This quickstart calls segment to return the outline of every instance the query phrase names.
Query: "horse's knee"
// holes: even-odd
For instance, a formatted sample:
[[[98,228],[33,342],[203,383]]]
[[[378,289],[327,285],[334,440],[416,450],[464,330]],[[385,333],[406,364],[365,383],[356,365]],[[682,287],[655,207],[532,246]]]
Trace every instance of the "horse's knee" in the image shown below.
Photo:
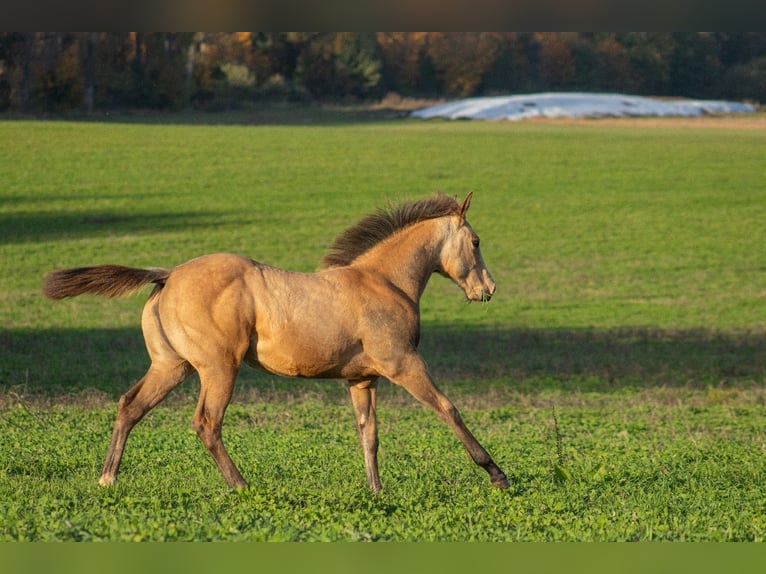
[[[452,402],[445,396],[440,396],[437,402],[436,409],[438,414],[445,422],[452,423],[456,423],[460,424],[462,420],[458,410]]]

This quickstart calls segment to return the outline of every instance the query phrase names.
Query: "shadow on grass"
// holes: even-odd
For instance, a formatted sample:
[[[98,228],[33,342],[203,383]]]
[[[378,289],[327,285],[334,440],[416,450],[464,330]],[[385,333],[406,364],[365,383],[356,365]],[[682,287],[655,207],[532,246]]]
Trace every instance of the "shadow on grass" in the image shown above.
[[[0,214],[0,244],[16,244],[39,241],[47,238],[70,239],[101,236],[118,233],[156,233],[158,229],[168,232],[180,229],[187,229],[191,226],[223,221],[221,214],[178,213],[130,214],[111,211],[97,212],[65,213],[43,212]]]
[[[531,392],[548,389],[609,392],[627,388],[737,386],[763,385],[766,378],[766,334],[708,332],[703,330],[675,331],[632,328],[608,331],[564,329],[512,329],[500,330],[443,328],[426,325],[423,330],[421,349],[439,386],[484,383]],[[47,330],[0,330],[0,393],[55,397],[81,393],[90,389],[112,398],[118,397],[143,375],[149,363],[139,327],[132,329]],[[238,381],[238,391],[254,396],[276,392],[296,395],[316,393],[324,397],[345,397],[345,387],[335,382],[283,379],[244,366]],[[478,384],[477,391],[487,385]]]
[[[607,391],[628,386],[640,388],[661,386],[703,388],[714,385],[763,383],[766,376],[766,333],[746,333],[717,332],[700,329],[682,330],[627,328],[606,330],[588,329],[513,329],[504,330],[432,328],[425,326],[421,350],[436,376],[456,380],[507,380],[512,384],[552,387],[568,389]]]

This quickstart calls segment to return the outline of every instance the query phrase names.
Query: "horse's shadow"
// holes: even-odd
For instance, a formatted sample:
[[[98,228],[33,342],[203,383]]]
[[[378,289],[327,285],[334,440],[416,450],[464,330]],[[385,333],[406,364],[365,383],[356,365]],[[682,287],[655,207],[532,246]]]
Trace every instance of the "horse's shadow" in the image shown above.
[[[586,389],[604,391],[662,386],[702,388],[721,385],[762,384],[766,375],[766,334],[632,328],[607,330],[587,329],[505,329],[427,325],[423,326],[420,349],[438,385],[471,382],[513,386],[532,392],[537,388]],[[115,399],[143,375],[149,363],[140,329],[135,328],[0,330],[0,392],[49,396],[70,395],[94,388]],[[251,390],[257,395],[273,390],[299,393],[320,389],[319,395],[343,396],[344,387],[327,381],[308,382],[279,378],[244,366],[239,378],[238,390]]]
[[[603,390],[631,387],[677,386],[700,387],[763,380],[766,373],[766,333],[736,333],[714,332],[700,329],[676,330],[644,328],[594,329],[512,329],[453,328],[428,325],[424,328],[421,349],[437,379],[446,380],[506,380],[511,384],[516,383],[549,381],[564,388],[575,388],[586,383],[592,388]]]

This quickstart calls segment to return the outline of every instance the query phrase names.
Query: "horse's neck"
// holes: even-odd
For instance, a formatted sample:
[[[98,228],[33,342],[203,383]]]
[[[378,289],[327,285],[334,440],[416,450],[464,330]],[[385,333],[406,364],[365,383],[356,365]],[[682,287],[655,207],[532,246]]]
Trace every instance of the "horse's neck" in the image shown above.
[[[439,265],[439,255],[443,242],[443,226],[445,222],[437,219],[423,221],[402,230],[372,249],[362,257],[361,263],[383,275],[400,290],[408,295],[413,301],[418,302],[430,277]]]

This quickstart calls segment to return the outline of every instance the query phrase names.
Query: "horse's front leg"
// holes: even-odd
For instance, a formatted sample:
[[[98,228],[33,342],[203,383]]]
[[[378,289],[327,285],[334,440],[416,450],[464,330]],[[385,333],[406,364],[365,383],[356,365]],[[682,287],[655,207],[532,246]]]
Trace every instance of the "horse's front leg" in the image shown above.
[[[456,434],[475,463],[486,471],[490,476],[491,484],[500,488],[509,488],[509,482],[505,474],[467,428],[454,404],[436,387],[423,360],[417,353],[413,353],[400,363],[395,373],[387,377],[393,382],[403,387],[420,402],[434,411],[440,419],[448,425]]]
[[[377,378],[359,381],[349,381],[350,396],[354,409],[361,444],[363,450],[368,484],[373,493],[379,492],[381,488],[381,483],[379,478],[377,458],[378,444],[378,438],[376,414],[376,400]]]

